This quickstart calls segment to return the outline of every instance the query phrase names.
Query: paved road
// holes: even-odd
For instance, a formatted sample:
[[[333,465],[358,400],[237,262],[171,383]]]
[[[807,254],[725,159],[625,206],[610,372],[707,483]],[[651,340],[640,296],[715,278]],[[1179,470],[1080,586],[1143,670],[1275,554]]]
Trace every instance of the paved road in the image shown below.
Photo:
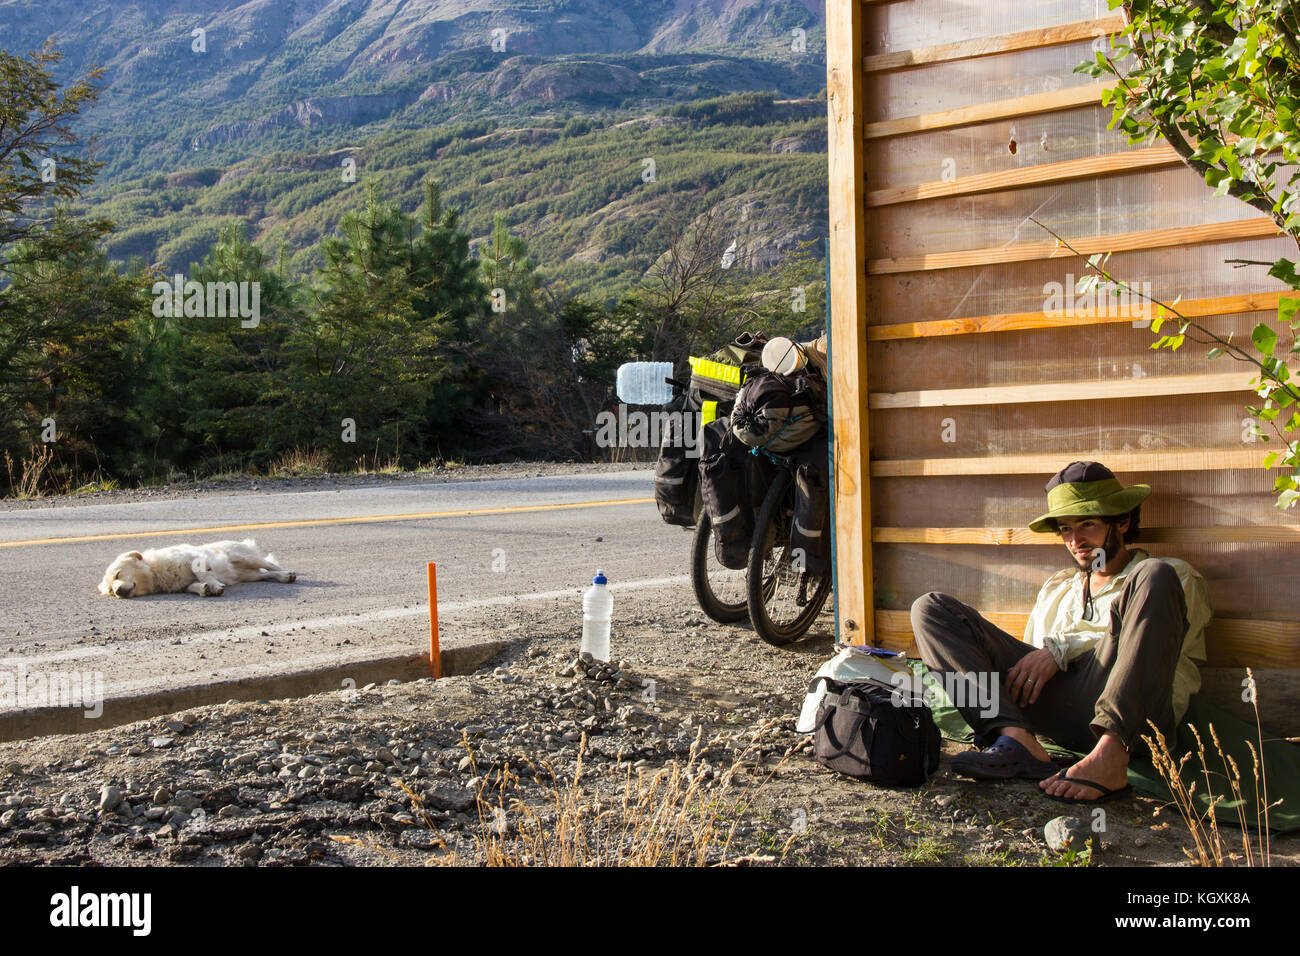
[[[685,587],[690,535],[662,523],[652,502],[652,473],[634,472],[258,494],[207,494],[185,499],[26,510],[0,514],[0,655],[8,668],[103,671],[108,695],[370,657],[376,652],[427,649],[426,561],[437,561],[443,641],[489,638],[530,626],[545,609],[561,625],[570,607],[576,643],[580,625],[580,592],[599,565],[616,585]],[[251,536],[299,574],[296,584],[257,583],[234,586],[223,597],[204,599],[187,594],[119,600],[99,597],[95,587],[111,558],[126,550]],[[470,515],[443,514],[473,509],[489,513]]]

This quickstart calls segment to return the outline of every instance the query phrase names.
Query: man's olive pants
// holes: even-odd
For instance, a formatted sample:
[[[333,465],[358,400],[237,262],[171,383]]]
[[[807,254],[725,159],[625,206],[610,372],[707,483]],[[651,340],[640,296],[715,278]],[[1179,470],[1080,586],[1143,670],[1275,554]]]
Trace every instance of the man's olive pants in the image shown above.
[[[997,713],[989,718],[980,716],[981,705],[968,699],[958,710],[973,729],[980,748],[993,744],[1001,727],[1014,726],[1049,737],[1065,748],[1088,753],[1103,732],[1114,731],[1129,749],[1145,750],[1139,736],[1152,733],[1148,718],[1172,741],[1175,727],[1172,705],[1173,680],[1187,626],[1185,596],[1176,571],[1163,561],[1148,558],[1132,571],[1111,608],[1110,632],[1093,648],[1068,663],[1067,670],[1054,674],[1043,687],[1035,703],[1021,707],[1014,703],[1004,681],[1007,669],[1036,648],[1000,630],[967,605],[946,594],[930,592],[915,600],[910,612],[916,643],[925,664],[938,675],[992,673],[986,686],[994,689]]]

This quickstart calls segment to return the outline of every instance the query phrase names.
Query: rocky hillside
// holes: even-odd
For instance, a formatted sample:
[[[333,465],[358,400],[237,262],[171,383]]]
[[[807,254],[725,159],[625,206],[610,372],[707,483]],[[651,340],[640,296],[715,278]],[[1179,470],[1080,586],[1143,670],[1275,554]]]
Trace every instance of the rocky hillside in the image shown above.
[[[666,248],[666,210],[701,210],[723,200],[758,269],[768,267],[801,241],[825,235],[824,29],[821,0],[287,0],[219,0],[200,9],[181,0],[95,6],[71,0],[0,0],[0,44],[8,51],[30,51],[53,37],[64,58],[55,75],[66,83],[102,65],[99,102],[83,111],[74,128],[105,165],[85,207],[118,223],[108,251],[115,258],[137,257],[176,272],[203,258],[223,224],[238,220],[269,253],[283,247],[293,266],[309,267],[314,243],[333,230],[369,179],[409,210],[416,208],[422,179],[436,178],[474,236],[486,236],[497,212],[526,240],[539,264],[580,290],[612,299]],[[356,162],[355,180],[338,175],[343,160]],[[647,157],[657,163],[654,177],[642,176]]]
[[[118,224],[108,247],[112,259],[157,262],[170,274],[202,259],[226,222],[243,222],[249,236],[271,255],[284,247],[291,269],[309,269],[319,238],[332,233],[343,215],[364,202],[364,183],[374,181],[384,197],[414,211],[424,177],[436,178],[473,239],[486,238],[496,213],[503,213],[544,271],[578,291],[606,300],[617,298],[665,249],[676,219],[717,204],[719,217],[747,251],[749,267],[766,270],[805,241],[826,235],[825,102],[816,99],[774,103],[768,95],[698,101],[630,117],[561,113],[518,121],[479,119],[414,130],[387,130],[362,138],[337,130],[301,130],[315,145],[99,184],[83,208]],[[314,122],[334,107],[315,99],[302,113],[281,112],[275,122]],[[237,136],[271,136],[266,120],[259,133],[232,123],[220,128],[234,152]],[[355,164],[355,178],[342,176],[344,162]]]
[[[92,6],[78,0],[0,1],[0,38],[9,52],[26,52],[53,38],[65,56],[58,78],[67,82],[98,65],[105,69],[100,104],[83,114],[84,128],[100,136],[108,180],[202,161],[223,162],[301,142],[279,134],[339,127],[354,129],[420,128],[482,112],[493,116],[563,107],[581,109],[633,108],[746,90],[772,90],[784,97],[815,95],[824,82],[821,4],[814,0],[545,0],[288,0],[218,0],[199,9],[184,0]],[[805,50],[792,50],[796,27],[809,35]]]

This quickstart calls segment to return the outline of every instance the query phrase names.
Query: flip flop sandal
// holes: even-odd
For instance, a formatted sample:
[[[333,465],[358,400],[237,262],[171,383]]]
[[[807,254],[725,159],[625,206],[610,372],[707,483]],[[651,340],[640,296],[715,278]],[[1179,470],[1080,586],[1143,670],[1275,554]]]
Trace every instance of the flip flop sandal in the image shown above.
[[[1098,790],[1101,795],[1096,798],[1075,798],[1049,794],[1043,791],[1044,796],[1057,801],[1071,804],[1094,803],[1102,803],[1120,796],[1131,790],[1131,786],[1127,784],[1122,788],[1112,789],[1082,778],[1072,777],[1067,776],[1067,770],[1063,768],[1054,778],[1070,783],[1082,785]]]
[[[1041,761],[1033,757],[1025,747],[1013,738],[1002,734],[990,747],[980,751],[969,751],[956,755],[952,762],[952,772],[980,779],[1022,779],[1042,780],[1055,774],[1059,768],[1053,761]]]

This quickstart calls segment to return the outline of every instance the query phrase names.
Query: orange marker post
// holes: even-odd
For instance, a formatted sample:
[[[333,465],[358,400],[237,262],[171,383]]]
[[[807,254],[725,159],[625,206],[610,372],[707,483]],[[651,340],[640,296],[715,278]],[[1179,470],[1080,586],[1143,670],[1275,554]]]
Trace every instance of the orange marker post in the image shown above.
[[[432,677],[436,679],[441,677],[441,663],[439,645],[436,588],[436,563],[430,561],[427,566],[428,587],[430,610],[430,664]]]

